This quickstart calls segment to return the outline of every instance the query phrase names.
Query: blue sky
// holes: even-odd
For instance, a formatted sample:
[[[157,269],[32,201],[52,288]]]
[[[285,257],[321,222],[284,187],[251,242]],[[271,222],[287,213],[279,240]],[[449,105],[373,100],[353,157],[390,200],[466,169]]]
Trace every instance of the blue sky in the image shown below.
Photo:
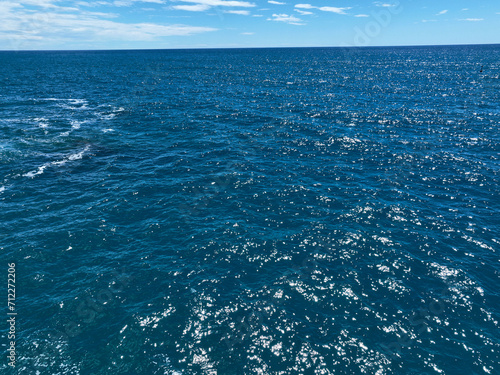
[[[62,0],[0,0],[0,50],[181,48],[313,46],[367,46],[500,43],[500,0],[384,0],[380,1],[358,0],[103,0],[66,1]]]

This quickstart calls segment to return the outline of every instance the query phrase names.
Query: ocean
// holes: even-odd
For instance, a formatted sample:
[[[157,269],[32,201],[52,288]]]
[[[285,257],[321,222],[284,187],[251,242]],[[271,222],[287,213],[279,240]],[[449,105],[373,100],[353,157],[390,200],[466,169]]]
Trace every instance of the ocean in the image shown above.
[[[500,104],[500,45],[414,47],[0,52],[0,257],[4,281],[1,374],[53,375],[246,374],[451,375],[500,374],[499,210]]]

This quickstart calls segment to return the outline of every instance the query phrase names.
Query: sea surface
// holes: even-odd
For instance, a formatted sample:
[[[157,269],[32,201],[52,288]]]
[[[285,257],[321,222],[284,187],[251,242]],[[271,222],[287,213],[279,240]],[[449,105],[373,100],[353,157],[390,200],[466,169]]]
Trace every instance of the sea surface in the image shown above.
[[[500,45],[378,48],[330,48],[44,52],[0,52],[0,256],[3,285],[0,374],[77,375],[211,375],[296,374],[451,375],[500,374],[500,164]],[[7,276],[9,263],[15,263],[15,369],[8,365]]]

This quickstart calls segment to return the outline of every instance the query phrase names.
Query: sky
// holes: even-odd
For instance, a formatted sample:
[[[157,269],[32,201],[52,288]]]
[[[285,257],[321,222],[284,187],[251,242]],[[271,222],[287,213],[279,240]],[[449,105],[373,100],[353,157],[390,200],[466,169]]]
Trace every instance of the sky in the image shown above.
[[[366,46],[427,45],[458,44],[491,44],[500,43],[500,0],[279,0],[98,0],[76,1],[54,0],[0,0],[0,50],[54,50],[208,48],[263,47]]]

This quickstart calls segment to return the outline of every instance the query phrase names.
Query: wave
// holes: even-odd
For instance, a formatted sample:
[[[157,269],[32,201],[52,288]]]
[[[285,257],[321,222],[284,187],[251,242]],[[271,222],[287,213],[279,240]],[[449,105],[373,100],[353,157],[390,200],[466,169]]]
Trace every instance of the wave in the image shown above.
[[[81,125],[86,122],[84,121],[72,120],[70,122],[73,130],[74,129],[80,129]]]
[[[64,98],[36,98],[33,100],[38,101],[66,101],[72,104],[86,104],[88,103],[86,99],[65,98]]]
[[[39,118],[34,118],[33,121],[35,121],[36,125],[44,129],[48,128],[49,124],[49,120],[46,118],[43,117]]]
[[[84,149],[79,152],[69,155],[61,160],[49,162],[42,165],[35,170],[26,173],[22,175],[23,177],[34,178],[35,176],[43,174],[45,170],[49,167],[54,166],[62,166],[68,162],[82,159],[85,153],[91,148],[88,144]]]
[[[122,107],[115,107],[107,105],[103,105],[98,107],[111,107],[108,111],[104,111],[100,113],[97,113],[100,119],[105,120],[110,120],[116,117],[117,115],[126,110]]]

